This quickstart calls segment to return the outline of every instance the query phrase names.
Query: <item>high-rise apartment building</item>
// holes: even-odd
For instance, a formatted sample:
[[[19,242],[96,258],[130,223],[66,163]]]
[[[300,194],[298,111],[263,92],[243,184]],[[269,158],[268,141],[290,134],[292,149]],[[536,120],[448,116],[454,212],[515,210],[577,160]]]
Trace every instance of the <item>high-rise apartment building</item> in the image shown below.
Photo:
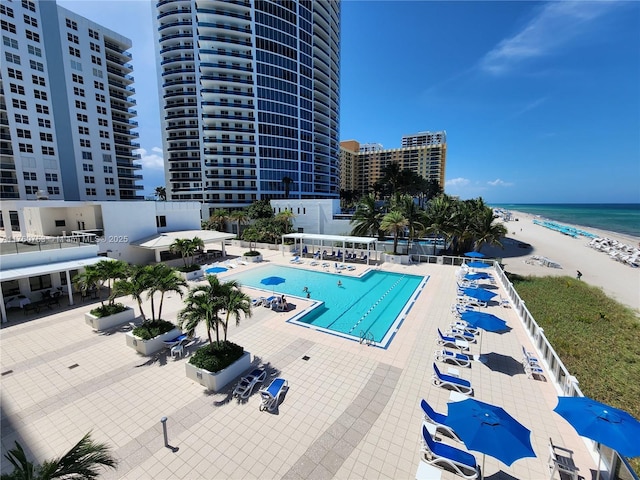
[[[167,195],[170,200],[201,200],[209,209],[243,207],[258,199],[292,198],[339,198],[339,137],[340,1],[198,0],[161,0],[156,3],[156,41]]]
[[[131,119],[137,115],[131,108],[136,102],[131,98],[134,93],[129,39],[56,5],[54,1],[13,0],[0,4],[2,51],[0,87],[0,130],[1,136],[0,199],[35,199],[94,200],[143,199],[136,193],[144,187],[136,183],[143,178],[134,172],[142,166],[134,161],[140,157],[132,152],[140,146],[132,141],[139,135],[132,130],[138,125]]]
[[[428,180],[435,180],[444,188],[447,146],[446,141],[446,132],[423,132],[402,137],[402,148],[386,149],[380,144],[361,144],[355,140],[341,141],[340,164],[341,179],[340,186],[342,190],[353,191],[365,194],[371,191],[375,182],[382,178],[384,168],[391,163],[397,162],[402,170],[408,169]]]

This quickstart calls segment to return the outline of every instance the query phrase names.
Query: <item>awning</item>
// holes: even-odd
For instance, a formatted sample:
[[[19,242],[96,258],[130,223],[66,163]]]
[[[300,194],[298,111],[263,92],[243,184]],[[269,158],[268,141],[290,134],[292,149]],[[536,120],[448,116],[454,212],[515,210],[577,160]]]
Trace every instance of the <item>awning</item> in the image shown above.
[[[37,265],[4,270],[0,271],[0,281],[7,281],[30,277],[83,268],[89,265],[93,265],[103,260],[112,261],[116,259],[99,256],[79,259],[61,262]]]

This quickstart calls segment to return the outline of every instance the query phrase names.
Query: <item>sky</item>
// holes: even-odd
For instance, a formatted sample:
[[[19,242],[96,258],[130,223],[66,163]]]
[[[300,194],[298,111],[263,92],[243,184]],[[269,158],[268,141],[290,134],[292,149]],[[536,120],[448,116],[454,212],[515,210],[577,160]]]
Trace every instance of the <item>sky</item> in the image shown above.
[[[342,0],[340,141],[354,139],[362,143],[380,143],[386,148],[399,148],[403,135],[427,131],[447,131],[447,152],[445,193],[465,199],[481,197],[489,203],[640,203],[640,1],[527,1],[374,1]],[[124,0],[59,0],[57,4],[131,38],[142,162],[144,193],[149,195],[164,182],[152,14],[155,2]]]

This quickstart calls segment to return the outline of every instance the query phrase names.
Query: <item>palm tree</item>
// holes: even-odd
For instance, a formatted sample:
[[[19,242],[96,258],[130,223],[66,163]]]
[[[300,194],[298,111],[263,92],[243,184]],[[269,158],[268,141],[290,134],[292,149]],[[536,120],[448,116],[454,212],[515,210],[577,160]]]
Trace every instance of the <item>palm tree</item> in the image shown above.
[[[445,194],[443,194],[429,201],[426,211],[426,232],[444,237],[445,241],[445,248],[448,248],[454,233],[455,199]]]
[[[397,250],[398,236],[400,232],[404,231],[404,229],[408,224],[407,219],[403,216],[401,212],[397,211],[391,211],[384,216],[380,225],[380,227],[384,232],[393,234],[394,238],[393,251],[394,255],[397,254]]]
[[[235,210],[229,214],[229,219],[237,223],[237,233],[239,239],[241,236],[241,225],[247,225],[249,222],[249,216],[246,210]]]
[[[292,227],[292,221],[294,217],[295,219],[295,214],[291,210],[287,209],[275,215],[275,221],[283,225],[284,234],[291,233]]]
[[[182,257],[185,267],[187,267],[187,257],[191,257],[195,252],[196,248],[192,240],[188,239],[177,239],[169,246],[171,253],[179,253]]]
[[[187,287],[186,281],[176,273],[174,269],[164,264],[160,263],[150,267],[149,274],[152,280],[150,288],[148,289],[147,298],[151,300],[152,320],[155,320],[155,307],[154,296],[156,292],[160,292],[160,300],[157,319],[162,319],[162,309],[164,296],[166,292],[177,292],[182,299],[183,293],[182,288]]]
[[[364,236],[377,235],[380,239],[380,224],[381,214],[379,210],[376,206],[375,194],[369,194],[361,199],[357,206],[350,223],[355,225],[352,231],[352,235],[359,236]]]
[[[291,186],[294,180],[291,177],[285,176],[282,178],[282,182],[284,186],[285,194],[285,198],[288,199],[289,197]]]
[[[155,196],[161,201],[166,201],[167,198],[166,193],[166,188],[163,186],[159,186],[155,188]]]
[[[495,245],[503,247],[501,240],[507,235],[508,231],[504,224],[500,223],[492,223],[495,219],[493,211],[490,207],[486,207],[480,212],[479,212],[474,223],[474,235],[475,235],[473,247],[475,251],[479,251],[484,242],[490,245]]]
[[[1,480],[14,480],[18,479],[31,480],[47,480],[54,479],[77,480],[91,480],[99,477],[99,467],[107,467],[115,469],[117,465],[117,461],[111,452],[107,444],[94,442],[91,438],[91,432],[88,432],[80,441],[61,457],[43,462],[42,465],[36,465],[28,460],[25,452],[21,445],[16,440],[14,449],[9,450],[5,456],[15,469],[9,474],[2,474]]]
[[[255,251],[255,244],[262,238],[260,232],[256,226],[252,226],[244,230],[242,238],[250,243],[250,251]]]
[[[213,349],[213,342],[211,331],[215,329],[216,337],[216,343],[220,343],[219,332],[219,324],[221,321],[218,316],[219,311],[223,308],[221,297],[224,288],[217,277],[209,274],[207,278],[208,285],[199,285],[190,289],[185,300],[185,306],[178,314],[178,326],[190,336],[193,336],[196,328],[201,322],[204,322],[210,344]]]
[[[240,314],[243,313],[245,317],[252,317],[251,302],[250,297],[246,294],[239,290],[239,284],[236,282],[226,282],[224,285],[227,290],[221,299],[222,301],[223,309],[226,310],[226,315],[222,323],[224,334],[224,341],[227,341],[227,333],[228,323],[231,316],[235,318],[236,322],[236,326],[238,326],[240,322]]]
[[[119,280],[115,282],[112,294],[112,296],[123,295],[130,295],[137,303],[144,323],[147,319],[142,307],[143,299],[141,295],[151,287],[153,280],[151,273],[151,266],[133,265],[129,270],[129,275],[127,279]]]
[[[394,208],[402,213],[402,214],[407,220],[408,234],[409,232],[407,250],[409,253],[412,240],[415,239],[419,232],[425,231],[425,226],[426,220],[424,211],[418,207],[413,198],[409,195],[402,195],[395,198]]]
[[[210,229],[223,232],[225,229],[225,224],[228,218],[228,215],[226,211],[222,209],[216,209],[210,216],[207,223],[209,228]]]
[[[128,271],[128,266],[126,262],[118,260],[102,260],[97,263],[94,266],[97,272],[98,277],[102,285],[106,283],[108,288],[108,292],[109,304],[113,304],[115,299],[111,294],[113,284],[116,280],[126,278]]]
[[[99,287],[101,284],[101,276],[99,271],[95,267],[95,265],[87,265],[83,271],[72,279],[73,286],[85,297],[89,291],[97,290],[99,293]],[[104,305],[102,298],[99,299],[103,307]]]

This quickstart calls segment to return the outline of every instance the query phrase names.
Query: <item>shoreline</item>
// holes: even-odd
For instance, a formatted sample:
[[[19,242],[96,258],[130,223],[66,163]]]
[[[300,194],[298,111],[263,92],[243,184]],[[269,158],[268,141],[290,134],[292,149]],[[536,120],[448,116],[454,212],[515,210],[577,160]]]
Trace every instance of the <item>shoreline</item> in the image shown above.
[[[489,256],[501,258],[506,271],[525,276],[569,276],[576,279],[577,270],[582,273],[582,281],[601,288],[608,296],[629,307],[640,316],[640,268],[635,268],[612,259],[609,255],[588,246],[591,238],[581,236],[574,238],[557,231],[532,223],[534,219],[539,220],[545,217],[514,210],[508,210],[511,214],[512,221],[502,221],[509,232],[503,241],[504,249],[494,246],[483,246],[481,252]],[[586,231],[601,238],[607,238],[638,248],[640,237],[562,222],[555,222]],[[544,257],[559,264],[562,268],[553,268],[541,265],[536,261],[531,260],[533,256]]]

